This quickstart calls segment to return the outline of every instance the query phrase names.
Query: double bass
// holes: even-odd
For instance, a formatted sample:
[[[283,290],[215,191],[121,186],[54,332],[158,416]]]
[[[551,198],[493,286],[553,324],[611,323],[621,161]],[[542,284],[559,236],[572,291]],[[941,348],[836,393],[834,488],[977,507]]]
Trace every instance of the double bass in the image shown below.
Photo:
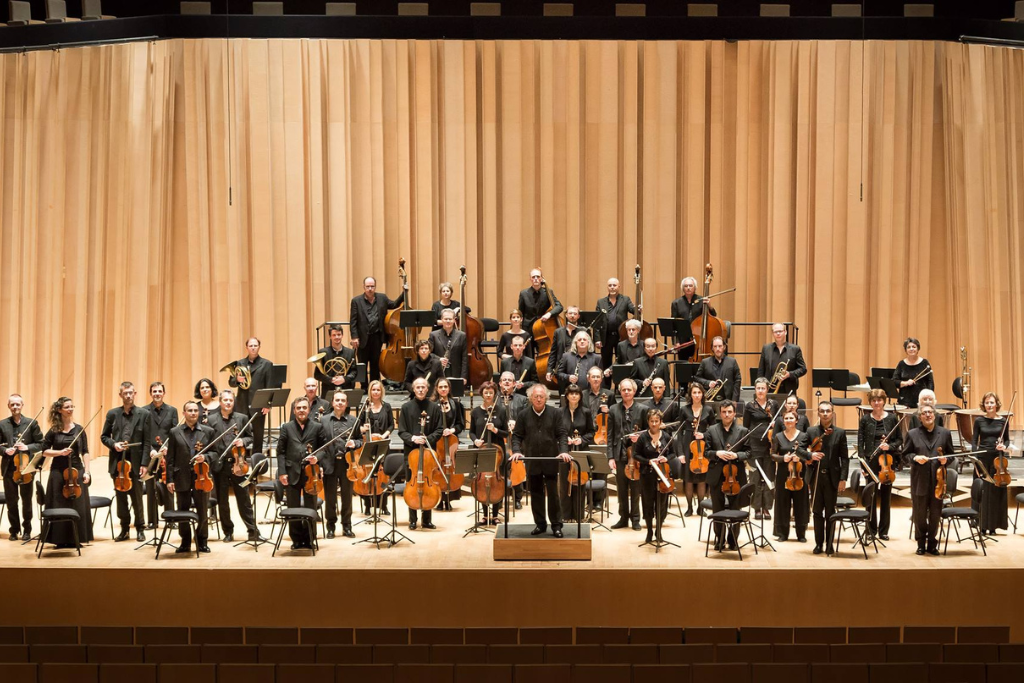
[[[429,448],[424,444],[420,444],[418,451],[412,451],[409,455],[408,465],[412,475],[403,492],[403,498],[408,508],[416,510],[431,510],[438,504],[441,498],[441,490],[439,486],[433,483],[437,466],[436,458],[432,450],[426,453],[430,458],[425,457],[425,448]],[[424,434],[428,414],[423,410],[420,420],[420,435]]]
[[[460,327],[467,337],[467,342],[470,386],[478,390],[481,385],[493,377],[493,367],[490,360],[482,353],[481,344],[485,332],[483,323],[478,319],[468,315],[466,303],[466,266],[462,265],[460,269]]]
[[[415,357],[413,343],[419,333],[419,328],[402,328],[400,324],[400,313],[405,308],[412,310],[411,289],[406,289],[408,284],[408,277],[405,268],[406,262],[404,258],[399,258],[399,275],[405,295],[404,304],[387,312],[384,320],[383,327],[386,340],[385,347],[380,353],[379,362],[381,374],[385,377],[395,382],[403,382],[407,363]]]
[[[535,366],[538,377],[548,388],[557,389],[557,383],[546,379],[547,374],[555,368],[549,368],[549,361],[555,333],[559,326],[558,319],[554,316],[545,320],[541,317],[533,322],[531,330],[535,346]],[[544,278],[541,282],[546,294],[549,306],[545,313],[553,311],[555,307],[554,298]]]
[[[641,328],[638,335],[638,340],[641,345],[644,340],[655,336],[652,325],[643,320],[642,309],[641,268],[638,263],[635,268],[634,280],[636,287],[636,304],[639,308],[637,317],[641,323]],[[618,331],[619,338],[624,340],[628,338],[625,321],[620,324]]]
[[[705,277],[701,304],[702,308],[701,315],[691,322],[691,332],[696,343],[695,354],[695,360],[699,361],[708,356],[712,355],[712,340],[719,335],[724,341],[728,342],[729,331],[724,321],[710,313],[709,307],[710,293],[710,287],[713,277],[713,271],[712,264],[708,263],[705,267]]]

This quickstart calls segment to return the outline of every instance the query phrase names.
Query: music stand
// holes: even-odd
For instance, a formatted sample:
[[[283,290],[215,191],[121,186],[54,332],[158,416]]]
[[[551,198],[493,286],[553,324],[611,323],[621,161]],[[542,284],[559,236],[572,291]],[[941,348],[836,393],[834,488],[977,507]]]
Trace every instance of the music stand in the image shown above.
[[[687,386],[691,383],[699,368],[699,363],[695,363],[687,361],[675,360],[677,361],[670,361],[670,365],[675,367],[675,378],[677,387],[682,387]]]
[[[872,367],[870,370],[870,376],[881,378],[887,378],[892,379],[895,373],[895,368]]]
[[[893,401],[898,401],[899,397],[899,388],[895,381],[889,377],[879,377],[879,386],[886,394],[889,399]]]
[[[812,371],[812,388],[829,388],[829,399],[831,402],[833,390],[846,392],[849,382],[849,370],[845,369],[819,368],[814,368]]]
[[[750,544],[754,545],[756,549],[770,548],[773,552],[777,552],[773,545],[768,541],[763,532],[764,524],[763,516],[759,521],[759,534],[740,546],[737,532],[735,541],[740,549]],[[756,469],[770,491],[774,492],[775,486],[773,482],[768,476],[761,465],[760,461],[752,457],[748,461],[753,461]]]
[[[618,386],[623,379],[631,378],[633,374],[633,365],[629,365],[621,364],[617,365],[613,364],[611,370],[612,368],[611,380],[614,386]]]
[[[256,527],[256,536],[255,540],[245,540],[234,545],[235,548],[243,545],[250,546],[257,552],[260,545],[273,542],[268,538],[263,538],[260,533],[258,524],[255,517],[257,490],[255,484],[259,477],[270,469],[270,458],[266,457],[253,467],[241,484],[251,492],[253,516],[253,522]]]
[[[251,409],[255,411],[258,410],[268,409],[266,430],[266,452],[269,456],[271,445],[272,422],[271,418],[272,412],[270,409],[276,407],[283,410],[287,405],[291,390],[286,388],[267,388],[256,391],[252,399]],[[273,463],[271,467],[273,471]]]
[[[466,380],[460,377],[448,377],[450,389],[450,396],[453,398],[461,398],[465,396],[466,390]]]
[[[485,472],[492,469],[498,453],[497,447],[492,446],[486,446],[478,448],[475,447],[455,450],[455,474],[463,474],[473,479],[481,472]],[[481,504],[474,495],[474,522],[472,526],[466,529],[463,538],[470,534],[481,533],[494,533],[494,530],[487,528],[486,524],[480,525],[479,514],[480,506],[484,507],[485,521],[488,516],[487,504]],[[501,494],[504,499],[505,491],[504,482],[501,487]]]
[[[604,312],[600,311],[587,311],[581,310],[577,324],[578,328],[592,328],[598,319],[605,316]]]
[[[383,462],[388,453],[390,446],[390,441],[366,441],[363,445],[358,463],[368,470],[368,475],[364,478],[364,482],[371,482],[376,476],[377,470],[383,466]],[[379,550],[382,543],[387,543],[389,547],[400,541],[391,539],[388,534],[379,537],[376,530],[381,519],[377,511],[380,507],[382,493],[378,494],[372,494],[373,500],[371,517],[360,521],[359,523],[373,521],[374,528],[372,537],[353,542],[353,545],[364,543],[374,543]],[[394,530],[394,515],[392,515],[392,533],[402,537],[406,540],[410,540],[400,533]]]
[[[608,445],[591,445],[588,451],[577,452],[587,456],[590,476],[592,483],[597,477],[607,482],[607,477],[612,471],[608,463]],[[594,528],[602,528],[611,533],[610,528],[603,524],[604,514],[604,507],[601,508],[601,521],[594,519],[594,491],[592,485],[588,493],[588,502],[589,512],[587,522]],[[605,495],[607,498],[608,492],[606,487]]]
[[[281,388],[287,381],[287,376],[288,366],[283,364],[273,364],[268,379],[268,388]]]
[[[400,310],[400,326],[402,329],[415,328],[431,328],[436,320],[435,313],[431,310]]]

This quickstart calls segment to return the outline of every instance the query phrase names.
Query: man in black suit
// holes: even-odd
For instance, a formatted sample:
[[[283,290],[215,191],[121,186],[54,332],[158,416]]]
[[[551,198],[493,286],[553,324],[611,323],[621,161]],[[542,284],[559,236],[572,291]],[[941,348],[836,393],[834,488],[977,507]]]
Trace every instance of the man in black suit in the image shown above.
[[[712,341],[712,347],[713,355],[702,360],[695,376],[695,380],[703,386],[706,394],[708,390],[723,384],[716,397],[717,401],[727,399],[738,403],[742,384],[742,376],[736,360],[725,354],[725,343],[721,336],[715,336]]]
[[[663,358],[655,357],[658,342],[656,338],[652,337],[643,341],[644,356],[636,359],[633,366],[633,378],[637,383],[637,396],[650,396],[650,386],[655,378],[662,378],[668,387],[670,383],[670,374],[668,362]]]
[[[116,541],[128,540],[131,521],[128,507],[129,496],[134,515],[138,541],[145,541],[145,521],[142,501],[144,486],[139,480],[147,471],[143,461],[143,449],[148,447],[151,442],[151,418],[147,410],[134,404],[135,390],[132,382],[121,382],[119,393],[123,405],[107,412],[101,435],[101,441],[109,450],[108,471],[113,480],[117,475],[117,464],[123,461],[129,463],[132,486],[128,492],[115,491],[117,515],[121,526],[121,532]]]
[[[827,400],[818,403],[819,424],[809,428],[807,434],[808,440],[812,445],[817,438],[821,438],[821,451],[812,450],[811,459],[808,463],[806,479],[813,486],[812,497],[814,502],[812,507],[815,541],[814,554],[821,554],[823,550],[822,545],[826,544],[825,552],[830,555],[834,552],[833,546],[834,528],[829,521],[836,510],[836,501],[839,493],[844,492],[849,471],[849,452],[846,434],[844,430],[834,425],[834,408]],[[826,523],[829,527],[826,538]]]
[[[324,493],[324,507],[326,518],[326,537],[330,539],[334,538],[338,514],[338,491],[340,486],[341,494],[341,516],[343,535],[349,538],[355,537],[351,524],[353,486],[354,482],[348,479],[346,454],[362,446],[362,440],[357,438],[359,434],[353,428],[356,423],[356,417],[348,414],[348,404],[347,395],[340,390],[333,396],[332,409],[319,420],[325,429],[325,438],[329,441],[338,438],[326,448],[326,457],[322,458]],[[347,441],[341,438],[348,435]]]
[[[13,480],[17,464],[14,456],[19,452],[27,455],[29,459],[42,450],[43,435],[37,421],[25,418],[22,411],[25,400],[17,393],[9,395],[8,404],[11,416],[0,422],[0,443],[4,444],[0,461],[3,479],[3,488],[5,495],[10,525],[10,541],[18,540],[19,531],[25,540],[31,539],[33,512],[33,483],[18,483]],[[19,517],[19,498],[21,502]]]
[[[355,351],[343,345],[344,329],[340,324],[329,325],[330,344],[318,350],[318,355],[323,354],[314,371],[314,378],[320,382],[320,396],[325,399],[334,391],[354,388],[356,376],[356,366]],[[325,369],[326,373],[321,371],[321,367]]]
[[[718,512],[726,509],[726,494],[722,491],[723,467],[730,462],[738,465],[737,479],[742,487],[747,483],[746,469],[743,463],[749,456],[749,440],[739,446],[735,446],[746,434],[748,430],[736,421],[736,407],[732,400],[726,399],[721,402],[720,409],[721,422],[712,425],[706,433],[708,461],[709,460],[706,482],[709,488],[713,512]],[[730,528],[728,535],[728,545],[730,549],[736,549],[735,528]],[[724,547],[720,527],[716,527],[716,549],[720,550]]]
[[[557,488],[558,460],[570,462],[567,431],[559,410],[546,407],[547,388],[537,384],[529,392],[530,406],[521,411],[512,434],[512,459],[521,460],[525,456],[544,459],[526,461],[527,476],[531,495],[531,507],[536,527],[530,534],[537,535],[545,533],[549,521],[555,537],[562,538],[562,520]],[[547,500],[547,520],[545,516],[545,496]]]
[[[467,382],[469,378],[469,370],[467,337],[464,331],[455,329],[455,313],[450,309],[444,309],[441,313],[441,328],[430,333],[429,337],[432,353],[440,358],[444,377],[451,378],[461,378]]]
[[[531,286],[520,292],[517,307],[523,316],[523,329],[531,334],[533,323],[538,319],[548,320],[554,318],[557,325],[558,317],[563,311],[562,305],[553,291],[549,290],[547,285],[543,283],[542,271],[538,267],[530,272]],[[549,301],[549,293],[554,305],[552,307]]]
[[[229,491],[233,491],[237,508],[248,535],[248,541],[260,540],[248,491],[241,485],[245,477],[233,474],[235,458],[231,453],[231,449],[237,447],[249,450],[252,444],[251,431],[247,425],[248,419],[241,413],[234,411],[235,395],[229,390],[223,390],[220,395],[220,409],[209,413],[207,417],[207,423],[214,431],[215,438],[234,426],[238,433],[225,435],[213,449],[218,453],[224,453],[224,457],[217,457],[211,465],[218,507],[218,516],[224,534],[223,539],[224,543],[234,542],[233,532],[234,526],[231,518]]]
[[[613,361],[613,354],[620,342],[619,331],[620,325],[629,319],[629,314],[638,315],[637,308],[628,296],[620,293],[620,284],[617,278],[608,278],[607,285],[608,295],[598,300],[596,306],[596,310],[604,315],[599,315],[594,326],[595,347],[600,352],[602,360],[602,367],[610,368]]]
[[[163,444],[167,443],[171,429],[179,423],[178,412],[176,407],[165,402],[166,389],[162,381],[153,381],[149,388],[151,402],[145,406],[151,417],[151,441],[149,445],[149,462],[154,462]],[[159,518],[159,507],[163,506],[165,510],[174,510],[174,501],[158,472],[148,472],[151,476],[145,481],[145,489],[148,525],[149,529],[157,529]]]
[[[615,473],[618,502],[619,520],[610,528],[615,529],[625,528],[632,523],[633,530],[640,530],[640,500],[641,492],[640,481],[628,479],[625,474],[625,466],[628,460],[627,449],[637,441],[643,425],[647,424],[647,409],[634,401],[637,383],[627,377],[618,384],[621,401],[609,410],[608,434],[608,442],[609,465]]]
[[[785,370],[781,384],[774,388],[773,393],[786,394],[797,390],[799,383],[799,378],[807,373],[807,368],[800,347],[796,345],[787,343],[787,333],[786,326],[780,323],[772,325],[773,342],[763,345],[758,370],[758,376],[772,379],[780,363],[784,364]]]
[[[376,282],[374,277],[365,277],[363,283],[364,294],[352,298],[350,309],[350,335],[352,348],[356,350],[359,362],[367,364],[367,383],[364,389],[368,391],[369,383],[380,379],[379,357],[384,343],[384,323],[387,312],[400,307],[404,302],[408,284],[404,284],[402,294],[393,301],[385,294],[376,292]]]
[[[310,419],[310,406],[308,398],[303,396],[293,400],[291,409],[296,418],[281,425],[277,447],[277,454],[279,481],[285,489],[285,500],[288,507],[305,507],[311,510],[316,510],[317,496],[308,494],[304,490],[306,479],[304,464],[318,464],[324,456],[323,451],[315,455],[310,454],[321,448],[326,441],[324,428],[320,422]],[[289,522],[289,532],[293,550],[312,547],[312,540],[303,524],[298,522]]]
[[[255,337],[250,337],[246,342],[247,356],[235,362],[235,370],[229,378],[229,386],[238,388],[236,399],[236,408],[249,418],[253,413],[252,405],[256,392],[270,386],[270,376],[273,365],[271,361],[260,356],[261,341]],[[268,409],[264,408],[261,415],[257,416],[251,425],[253,442],[251,450],[255,453],[262,452],[266,416]],[[248,370],[249,376],[245,377],[245,370]]]
[[[554,381],[559,362],[563,355],[572,352],[574,337],[580,329],[578,325],[580,314],[578,306],[569,306],[566,310],[566,325],[558,328],[555,332],[548,360],[548,371],[545,380]]]
[[[956,458],[948,454],[954,453],[950,430],[937,425],[934,407],[924,404],[917,410],[921,425],[909,430],[902,449],[902,456],[910,461],[912,516],[918,555],[939,555],[937,534],[939,529],[943,501],[934,495],[937,484],[937,472],[939,468],[956,467]],[[940,448],[943,455],[938,458]]]
[[[539,381],[534,360],[525,355],[525,343],[522,337],[517,336],[511,341],[512,356],[502,359],[500,366],[500,372],[511,372],[515,379],[514,385],[516,392],[525,395],[528,390]]]
[[[191,399],[183,405],[184,422],[171,430],[168,442],[163,447],[167,472],[168,489],[175,498],[177,511],[187,511],[194,505],[198,518],[196,544],[198,551],[205,553],[211,552],[208,545],[208,520],[209,492],[194,489],[195,475],[192,460],[194,456],[197,463],[209,462],[213,459],[197,453],[210,444],[216,435],[211,427],[199,423],[199,404]],[[191,549],[191,527],[187,524],[180,524],[179,531],[181,542],[175,553],[182,554],[189,553]]]

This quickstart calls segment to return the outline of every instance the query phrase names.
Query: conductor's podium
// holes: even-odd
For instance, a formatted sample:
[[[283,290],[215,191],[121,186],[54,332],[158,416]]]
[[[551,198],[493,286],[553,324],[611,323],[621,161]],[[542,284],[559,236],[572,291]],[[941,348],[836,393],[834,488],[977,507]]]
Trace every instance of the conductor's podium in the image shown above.
[[[531,535],[534,524],[498,524],[493,544],[493,559],[497,561],[501,560],[522,561],[590,561],[592,557],[590,524],[580,524],[578,534],[576,522],[563,526],[563,538],[557,538],[552,535],[550,528],[542,534],[535,536]]]

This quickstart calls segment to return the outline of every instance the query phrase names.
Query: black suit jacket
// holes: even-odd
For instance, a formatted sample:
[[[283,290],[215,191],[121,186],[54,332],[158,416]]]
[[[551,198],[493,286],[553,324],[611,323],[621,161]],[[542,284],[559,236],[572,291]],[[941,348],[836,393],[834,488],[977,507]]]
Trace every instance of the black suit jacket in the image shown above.
[[[311,417],[307,422],[304,430],[300,430],[298,423],[293,419],[281,426],[277,448],[278,473],[288,474],[288,481],[290,486],[299,486],[304,482],[303,461],[307,456],[307,444],[311,444],[314,451],[318,449],[326,443],[325,430],[321,423]],[[324,459],[325,453],[322,451],[315,456],[320,463]]]
[[[122,456],[131,463],[131,472],[137,474],[140,466],[143,462],[143,452],[147,454],[152,440],[151,433],[152,425],[150,413],[142,406],[134,406],[128,425],[124,423],[124,408],[120,406],[107,412],[101,435],[101,441],[109,449],[108,472],[113,477],[116,473],[116,467]],[[127,439],[128,443],[141,443],[141,445],[129,448],[126,454],[119,453],[114,447],[115,442],[121,441],[126,425],[129,429]]]
[[[430,333],[429,337],[432,347],[432,353],[439,358],[443,358],[447,349],[449,360],[449,367],[443,371],[443,376],[450,378],[462,378],[468,382],[469,376],[468,348],[466,335],[462,330],[453,329],[450,338],[442,328]],[[448,346],[449,340],[451,343],[450,350]]]
[[[383,327],[387,311],[398,308],[403,304],[405,297],[405,291],[397,299],[391,300],[387,295],[377,291],[373,305],[377,310],[379,318],[380,329],[372,331],[369,328],[369,321],[366,315],[363,305],[359,300],[361,298],[365,299],[365,294],[361,294],[353,298],[350,305],[350,339],[360,341],[360,348],[364,347],[366,339],[373,333],[383,333]],[[379,349],[374,349],[370,351],[379,351]]]
[[[548,297],[543,285],[537,293],[530,286],[520,292],[517,306],[524,318],[523,325],[524,330],[532,333],[532,326],[534,322],[548,311],[549,305]],[[552,318],[557,322],[557,316],[563,312],[563,307],[552,289],[550,294],[555,306],[551,310]]]
[[[603,343],[616,342],[619,338],[618,331],[621,324],[629,319],[629,314],[637,314],[635,305],[628,296],[619,294],[614,307],[607,296],[597,300],[596,311],[603,311],[607,313],[599,317],[594,326],[594,338],[595,342],[599,340]]]
[[[524,354],[521,361],[516,361],[513,355],[502,360],[500,366],[500,373],[509,371],[514,374],[517,381],[522,377],[523,388],[516,391],[517,393],[524,394],[539,380],[535,365],[535,361]]]
[[[720,363],[712,356],[711,356],[702,360],[695,376],[695,380],[701,384],[707,391],[712,381],[724,380],[725,384],[718,394],[716,400],[730,399],[735,402],[739,401],[742,382],[742,375],[736,360],[729,356],[724,356]]]
[[[608,450],[609,458],[614,459],[621,464],[627,461],[626,451],[629,445],[624,441],[627,434],[637,431],[645,430],[647,426],[647,408],[635,401],[629,411],[630,421],[625,420],[626,409],[623,403],[619,403],[611,407],[609,411],[608,438]]]
[[[20,436],[24,433],[22,440],[28,450],[30,457],[42,450],[43,435],[37,421],[33,421],[32,418],[22,415],[20,423],[16,426],[10,416],[0,422],[0,444],[8,444],[2,447],[3,451],[17,442]],[[14,456],[3,455],[0,459],[0,474],[4,476],[13,475]]]
[[[241,413],[233,411],[228,419],[224,419],[220,410],[208,414],[207,424],[213,431],[215,438],[233,425],[237,426],[238,432],[238,437],[229,434],[225,435],[207,454],[216,456],[211,463],[211,471],[218,473],[222,471],[230,471],[235,459],[230,454],[230,445],[236,438],[240,438],[247,451],[251,449],[252,443],[251,426],[247,427],[248,417]],[[225,458],[219,456],[227,451]]]
[[[531,404],[520,411],[512,437],[512,454],[520,453],[529,458],[543,458],[543,460],[525,460],[528,475],[556,476],[558,472],[558,455],[569,452],[566,426],[560,410],[546,405],[544,412],[537,416]]]
[[[236,400],[236,410],[243,412],[247,415],[251,415],[252,398],[256,392],[269,387],[270,373],[273,366],[272,362],[258,355],[255,361],[249,362],[248,356],[236,362],[238,367],[248,367],[251,375],[251,381],[248,389],[238,388]],[[239,385],[233,373],[229,379],[229,386],[237,388]]]
[[[671,382],[668,362],[663,358],[657,358],[651,359],[644,355],[634,361],[632,378],[637,382],[637,396],[651,396],[650,384],[645,388],[642,384],[649,378],[652,380],[660,377],[664,380],[667,387],[671,387]]]
[[[740,464],[738,478],[743,486],[747,481],[746,468],[741,463],[749,458],[749,444],[751,437],[737,447],[729,448],[730,444],[735,444],[747,434],[748,430],[740,424],[739,420],[735,420],[727,433],[721,422],[717,423],[708,428],[706,434],[706,454],[709,460],[709,464],[706,480],[709,486],[719,485],[722,480],[722,468],[728,461],[720,459],[717,455],[717,451],[731,450],[738,455],[737,461],[731,461]],[[690,455],[688,451],[685,458],[689,459]]]
[[[822,445],[823,458],[820,462],[824,476],[818,476],[814,468],[819,467],[809,460],[807,464],[807,476],[812,482],[816,479],[819,484],[827,482],[833,490],[838,488],[839,481],[847,479],[849,472],[849,454],[847,438],[845,430],[835,427],[830,435],[823,438]],[[824,430],[819,424],[809,428],[807,432],[809,443],[813,443],[816,438],[823,435]]]
[[[340,419],[336,418],[333,411],[320,417],[320,422],[323,426],[325,431],[325,440],[329,442],[336,436],[341,435],[338,439],[325,448],[325,456],[320,461],[323,468],[323,476],[333,475],[336,469],[340,474],[348,469],[348,464],[345,458],[345,453],[359,449],[363,445],[358,429],[352,429],[356,422],[355,416],[346,414]],[[346,448],[347,441],[343,436],[348,433],[355,446],[351,449]]]
[[[780,362],[788,362],[787,370],[792,376],[782,382],[775,393],[786,394],[797,389],[799,385],[799,378],[807,373],[807,367],[799,346],[787,343],[781,353],[776,348],[775,342],[763,345],[757,374],[770,380]]]
[[[331,345],[326,346],[317,352],[326,354],[321,363],[326,366],[327,362],[339,357],[349,363],[348,368],[344,376],[345,380],[343,384],[339,386],[334,385],[331,377],[320,371],[319,367],[315,367],[313,375],[321,384],[320,391],[320,396],[325,399],[329,394],[337,389],[353,389],[356,378],[356,364],[355,351],[349,347],[343,346],[336,352]]]
[[[185,424],[174,426],[170,433],[165,460],[168,483],[173,483],[178,491],[188,491],[192,489],[194,478],[194,473],[190,463],[195,454],[194,450],[190,448],[184,436]],[[196,423],[197,441],[207,446],[216,436],[214,430],[207,425]],[[216,452],[217,444],[203,455],[210,464],[212,472],[213,465],[211,456]]]
[[[922,465],[917,463],[912,459],[917,455],[924,455],[930,457],[938,455],[937,449],[941,447],[946,457],[946,463],[944,467],[956,467],[956,459],[953,455],[954,451],[950,431],[943,427],[935,426],[930,433],[923,427],[911,429],[908,433],[902,452],[904,457],[910,464],[911,486],[911,493],[915,496],[933,495],[936,484],[936,471],[941,466],[938,460],[930,460]]]

